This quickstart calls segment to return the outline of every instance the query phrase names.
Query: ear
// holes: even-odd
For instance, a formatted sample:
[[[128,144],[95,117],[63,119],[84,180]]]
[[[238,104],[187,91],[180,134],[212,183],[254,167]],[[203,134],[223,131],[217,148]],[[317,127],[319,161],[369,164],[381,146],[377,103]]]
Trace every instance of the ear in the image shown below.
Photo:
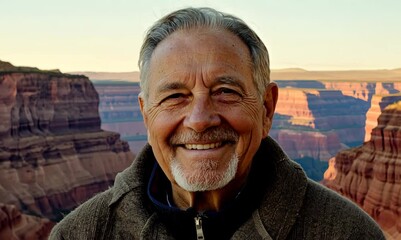
[[[272,125],[273,116],[275,110],[278,97],[278,87],[276,83],[272,82],[270,82],[265,91],[263,104],[265,109],[265,113],[263,127],[263,138],[267,137],[268,134]]]
[[[147,129],[147,114],[145,108],[145,99],[143,97],[143,93],[141,92],[138,96],[138,100],[141,113],[143,117],[145,126]]]
[[[138,100],[141,113],[143,117],[144,121],[145,128],[147,129],[147,134],[148,142],[151,146],[150,135],[148,125],[148,118],[145,104],[145,100],[143,96],[142,91],[138,96]]]

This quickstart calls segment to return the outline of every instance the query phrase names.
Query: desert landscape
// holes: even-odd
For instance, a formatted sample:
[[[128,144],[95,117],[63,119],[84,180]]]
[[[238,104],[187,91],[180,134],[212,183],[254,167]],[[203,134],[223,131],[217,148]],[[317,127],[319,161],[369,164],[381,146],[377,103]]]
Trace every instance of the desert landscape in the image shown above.
[[[112,185],[115,175],[134,161],[135,155],[146,144],[147,137],[137,100],[140,90],[138,73],[77,72],[65,74],[57,70],[44,71],[31,67],[16,67],[7,62],[0,62],[0,239],[45,239],[53,226],[63,216],[88,198]],[[283,146],[287,154],[301,165],[310,177],[354,201],[376,220],[385,232],[388,239],[399,239],[401,235],[401,194],[401,70],[309,71],[301,69],[272,70],[271,79],[280,86],[279,100],[270,135]]]
[[[113,184],[115,175],[131,164],[135,157],[134,153],[130,151],[128,143],[122,140],[119,133],[101,130],[101,121],[98,110],[99,100],[98,94],[89,79],[82,75],[73,75],[63,74],[58,71],[41,71],[35,68],[19,68],[5,62],[0,62],[0,233],[1,239],[46,239],[52,227],[58,221],[67,213],[95,194],[108,188]]]

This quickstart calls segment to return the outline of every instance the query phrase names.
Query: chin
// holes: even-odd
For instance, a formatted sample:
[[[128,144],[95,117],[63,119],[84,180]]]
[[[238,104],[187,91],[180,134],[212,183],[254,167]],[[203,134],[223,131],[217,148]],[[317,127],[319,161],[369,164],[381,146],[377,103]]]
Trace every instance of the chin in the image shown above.
[[[208,191],[216,190],[224,187],[230,182],[234,179],[237,171],[239,160],[238,155],[234,154],[231,158],[227,166],[222,172],[212,168],[217,164],[212,161],[214,160],[206,161],[202,161],[202,165],[198,166],[195,166],[195,169],[191,171],[186,171],[182,165],[177,159],[173,159],[171,166],[171,172],[176,182],[180,187],[189,192],[193,192]]]

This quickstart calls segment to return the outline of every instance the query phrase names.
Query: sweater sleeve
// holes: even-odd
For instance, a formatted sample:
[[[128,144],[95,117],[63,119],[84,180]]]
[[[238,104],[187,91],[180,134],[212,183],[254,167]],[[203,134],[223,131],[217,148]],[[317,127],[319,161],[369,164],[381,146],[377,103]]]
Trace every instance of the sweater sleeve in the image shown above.
[[[379,240],[384,240],[386,239],[382,231],[378,225],[371,219],[365,218],[361,218],[359,224],[355,224],[353,230],[347,239],[350,240],[364,240],[364,239],[368,240],[372,239]]]
[[[383,232],[378,225],[370,216],[354,203],[333,191],[326,188],[312,181],[309,181],[308,192],[306,197],[304,206],[300,215],[299,220],[303,226],[308,226],[307,230],[302,231],[295,229],[296,235],[302,235],[306,239],[347,239],[351,240],[368,239],[379,239],[377,240],[385,239]]]

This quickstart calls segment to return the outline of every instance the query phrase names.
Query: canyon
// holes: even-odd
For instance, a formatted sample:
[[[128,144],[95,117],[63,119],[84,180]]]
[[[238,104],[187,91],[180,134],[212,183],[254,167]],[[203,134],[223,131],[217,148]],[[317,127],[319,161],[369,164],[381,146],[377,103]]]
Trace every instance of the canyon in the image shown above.
[[[399,81],[391,81],[379,82],[372,81],[318,80],[275,80],[280,87],[278,104],[271,132],[271,136],[277,140],[289,156],[304,166],[301,159],[305,157],[309,157],[319,161],[327,162],[332,157],[341,150],[360,145],[369,138],[371,128],[376,125],[378,116],[384,107],[400,99],[401,85]],[[322,176],[325,169],[323,167],[319,175]],[[322,177],[313,179],[320,181]]]
[[[101,129],[120,133],[122,139],[128,142],[131,151],[135,152],[139,152],[146,143],[147,141],[147,132],[143,122],[142,114],[141,114],[138,101],[138,95],[140,91],[139,83],[135,82],[104,80],[92,80],[95,88],[99,95],[99,113],[101,120]]]
[[[401,127],[401,94],[397,94],[399,100],[384,107],[378,119],[376,127],[371,130],[370,139],[360,146],[341,151],[329,161],[329,167],[325,173],[323,183],[330,188],[347,197],[359,205],[378,222],[387,235],[388,239],[401,239]]]
[[[95,194],[112,186],[116,174],[130,165],[134,159],[135,155],[130,149],[128,143],[122,140],[119,133],[101,130],[101,119],[98,111],[99,97],[91,81],[86,76],[65,74],[55,70],[43,71],[36,68],[24,67],[15,67],[6,62],[0,62],[0,187],[1,219],[0,236],[6,232],[19,236],[21,229],[30,229],[35,231],[26,239],[42,239],[43,235],[48,234],[47,230],[52,223],[47,221],[57,221],[74,208]],[[37,219],[25,218],[24,214],[35,215]]]
[[[42,71],[36,68],[18,67],[0,61],[0,236],[11,236],[15,239],[44,239],[53,225],[65,214],[90,197],[112,185],[116,174],[131,164],[137,152],[147,143],[147,132],[139,109],[137,97],[140,91],[137,73],[80,73],[64,74],[57,70]],[[400,194],[400,132],[401,70],[322,72],[291,69],[272,72],[272,78],[279,86],[279,98],[270,135],[281,145],[289,156],[302,165],[308,176],[323,183],[354,201],[366,210],[384,229],[389,239],[400,237]]]

